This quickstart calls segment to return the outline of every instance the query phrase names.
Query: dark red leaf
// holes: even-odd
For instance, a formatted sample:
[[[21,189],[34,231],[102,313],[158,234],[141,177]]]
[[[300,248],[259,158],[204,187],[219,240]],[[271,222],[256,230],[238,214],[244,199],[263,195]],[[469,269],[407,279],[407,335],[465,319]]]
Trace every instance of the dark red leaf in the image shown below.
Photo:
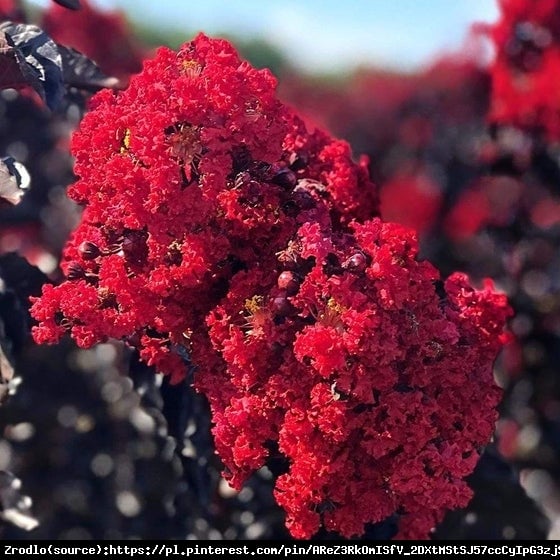
[[[81,9],[80,0],[54,0],[56,3],[62,6],[72,10],[77,10]]]

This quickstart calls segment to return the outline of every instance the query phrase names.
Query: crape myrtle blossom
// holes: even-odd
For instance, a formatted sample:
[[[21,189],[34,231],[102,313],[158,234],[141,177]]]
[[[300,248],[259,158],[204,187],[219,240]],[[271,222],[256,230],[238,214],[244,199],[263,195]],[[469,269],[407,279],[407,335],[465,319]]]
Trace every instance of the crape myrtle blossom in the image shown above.
[[[239,272],[232,280],[227,298],[208,317],[211,341],[222,357],[222,366],[212,360],[212,374],[200,379],[200,386],[209,395],[216,421],[215,442],[234,486],[239,487],[247,475],[264,463],[276,438],[279,454],[286,459],[286,472],[277,479],[276,498],[288,513],[287,524],[294,537],[313,536],[321,524],[348,537],[363,533],[365,523],[383,520],[395,512],[402,513],[400,537],[425,538],[447,509],[466,505],[472,493],[461,479],[474,469],[480,448],[492,434],[500,392],[492,383],[491,365],[499,345],[506,307],[503,297],[492,293],[489,285],[480,293],[471,289],[462,275],[456,274],[440,285],[437,272],[429,263],[416,261],[417,243],[409,229],[376,220],[353,226],[354,234],[328,235],[316,224],[306,224],[298,231],[298,265],[280,273],[275,286],[261,271]],[[286,306],[284,282],[297,274],[302,281]],[[209,350],[195,360],[203,365]]]
[[[492,85],[492,104],[489,116],[490,120],[498,124],[512,124],[526,129],[543,131],[549,139],[557,141],[560,137],[560,101],[557,94],[556,78],[560,70],[560,5],[557,0],[500,0],[500,18],[495,24],[477,26],[480,30],[489,36],[495,49],[495,57],[490,69]]]
[[[32,307],[35,341],[52,344],[68,331],[82,348],[115,337],[138,349],[143,360],[180,383],[194,365],[194,386],[208,397],[212,409],[216,449],[224,464],[224,476],[237,490],[256,469],[274,462],[276,500],[286,510],[288,528],[295,538],[311,537],[321,526],[347,537],[364,534],[365,526],[398,514],[401,538],[425,538],[448,509],[465,506],[472,494],[465,482],[493,431],[500,391],[493,383],[492,364],[504,340],[503,327],[510,310],[504,296],[494,292],[490,283],[475,291],[460,273],[441,282],[436,268],[417,259],[417,242],[412,230],[379,219],[376,192],[367,174],[367,162],[354,163],[348,145],[320,131],[309,132],[297,115],[276,98],[274,76],[241,60],[228,42],[200,35],[177,52],[162,48],[125,91],[97,93],[72,142],[77,178],[68,195],[84,207],[82,219],[65,248],[62,267],[66,280],[58,286],[47,286]]]

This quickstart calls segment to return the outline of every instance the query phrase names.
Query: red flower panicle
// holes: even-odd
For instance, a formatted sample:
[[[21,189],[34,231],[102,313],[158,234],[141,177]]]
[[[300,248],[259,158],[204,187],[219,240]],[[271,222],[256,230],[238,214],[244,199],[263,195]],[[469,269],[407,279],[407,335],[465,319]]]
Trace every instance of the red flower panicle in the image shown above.
[[[463,275],[455,274],[440,286],[437,272],[428,262],[417,262],[417,241],[408,229],[376,220],[352,225],[353,233],[336,234],[316,223],[302,225],[292,244],[284,270],[276,268],[274,276],[258,269],[236,273],[226,298],[207,318],[213,347],[222,357],[222,367],[204,361],[212,353],[195,354],[195,362],[202,364],[199,385],[210,398],[216,424],[214,435],[231,484],[237,487],[270,456],[284,459],[286,472],[277,479],[276,499],[287,510],[287,524],[294,537],[309,538],[322,525],[347,537],[363,534],[365,524],[380,521],[397,512],[402,514],[400,538],[425,538],[447,509],[465,506],[472,494],[463,480],[474,468],[481,449],[493,432],[500,392],[493,383],[492,364],[502,342],[502,328],[508,312],[505,296],[495,294],[489,285],[481,291],[472,290]],[[283,288],[287,274],[294,282],[293,288]]]
[[[20,4],[17,0],[0,0],[0,21],[7,20],[16,21],[18,22],[25,21],[25,15]]]
[[[473,469],[480,450],[493,431],[499,392],[492,381],[492,364],[500,347],[508,303],[488,286],[474,291],[460,274],[442,283],[430,263],[417,261],[417,243],[412,231],[377,219],[377,197],[366,171],[366,162],[353,163],[348,145],[317,131],[309,133],[299,118],[276,99],[274,77],[241,61],[229,43],[200,35],[177,52],[162,48],[124,92],[99,92],[73,140],[78,180],[69,190],[70,196],[85,207],[81,222],[66,246],[62,267],[67,280],[58,287],[46,287],[31,309],[39,324],[33,331],[37,342],[55,342],[68,330],[82,347],[113,336],[139,349],[142,358],[179,383],[186,375],[185,357],[196,365],[195,386],[206,394],[212,407],[216,446],[230,483],[238,489],[250,474],[272,460],[277,467],[276,500],[287,511],[287,525],[295,538],[311,537],[322,525],[347,537],[363,534],[366,525],[399,513],[402,537],[425,538],[447,509],[466,505],[471,493],[463,480]]]
[[[497,23],[483,29],[492,39],[496,52],[495,59],[491,68],[492,90],[492,105],[489,117],[494,122],[544,130],[551,140],[558,140],[560,136],[560,100],[557,94],[556,77],[560,71],[560,3],[556,0],[500,0],[501,16]]]
[[[80,344],[88,344],[111,337],[128,339],[139,346],[145,360],[180,380],[186,375],[180,346],[188,346],[189,332],[204,323],[205,317],[227,292],[229,279],[239,270],[257,266],[268,270],[302,223],[316,218],[312,195],[316,192],[329,203],[334,222],[343,223],[349,210],[358,215],[372,215],[376,207],[375,194],[364,167],[354,165],[347,145],[319,133],[307,134],[299,120],[275,98],[275,80],[268,71],[258,71],[241,61],[229,43],[201,37],[178,52],[162,48],[156,59],[146,63],[143,73],[133,78],[126,92],[103,91],[96,96],[72,143],[79,180],[69,188],[69,196],[86,207],[81,222],[66,247],[62,268],[69,281],[54,289],[65,308],[43,320],[34,335],[39,342],[56,341],[63,329],[69,330]],[[72,301],[94,290],[98,299],[87,320],[73,310]],[[42,304],[35,305],[37,315]]]

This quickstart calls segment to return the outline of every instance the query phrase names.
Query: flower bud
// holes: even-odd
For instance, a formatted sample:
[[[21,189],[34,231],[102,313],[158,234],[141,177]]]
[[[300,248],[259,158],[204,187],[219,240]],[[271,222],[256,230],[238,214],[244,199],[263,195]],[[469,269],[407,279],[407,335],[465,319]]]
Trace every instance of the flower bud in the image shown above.
[[[293,307],[287,298],[287,294],[285,290],[282,290],[273,298],[272,303],[272,307],[274,311],[277,316],[287,316],[293,311]]]
[[[79,263],[74,261],[69,263],[67,270],[66,276],[68,280],[76,280],[81,279],[85,277],[85,271],[83,267]]]
[[[88,241],[85,241],[79,245],[78,251],[84,260],[93,260],[100,256],[101,252],[98,246],[92,242]]]
[[[147,253],[146,240],[146,234],[141,231],[127,231],[123,237],[122,246],[122,250],[126,258],[130,261],[138,263],[142,262],[146,257]]]
[[[294,172],[288,168],[283,168],[278,171],[273,177],[271,182],[289,190],[293,189],[297,182],[297,178]]]
[[[307,152],[299,151],[291,154],[289,161],[290,167],[293,171],[298,171],[303,169],[308,166],[309,159],[309,155]]]
[[[295,295],[298,291],[299,287],[299,283],[296,276],[293,272],[289,271],[283,271],[279,276],[277,282],[278,287],[282,290],[285,290],[287,295],[290,296]]]
[[[342,267],[352,272],[363,272],[367,265],[367,260],[365,255],[361,252],[357,252],[342,264]]]

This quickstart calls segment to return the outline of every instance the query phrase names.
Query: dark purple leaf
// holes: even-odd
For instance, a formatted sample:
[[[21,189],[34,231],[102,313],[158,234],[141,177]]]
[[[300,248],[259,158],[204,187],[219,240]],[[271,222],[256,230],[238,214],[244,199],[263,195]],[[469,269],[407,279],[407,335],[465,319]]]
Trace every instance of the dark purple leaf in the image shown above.
[[[29,497],[22,495],[20,491],[21,485],[21,481],[8,471],[0,471],[0,519],[28,531],[33,529],[38,526],[38,521],[31,515],[30,511],[31,501]]]
[[[9,391],[9,382],[13,379],[14,375],[14,367],[13,362],[10,358],[7,351],[4,351],[3,345],[0,339],[0,404],[4,401]]]
[[[40,79],[40,75],[38,71],[27,63],[21,51],[14,46],[13,42],[7,34],[0,32],[0,89],[12,88],[17,88],[28,85],[34,88],[44,100],[44,91]]]
[[[14,160],[14,158],[8,156],[0,159],[0,199],[15,205],[19,203],[30,185],[30,177],[25,167],[20,163]]]
[[[77,10],[81,9],[80,0],[54,0],[56,3],[62,6],[73,10]]]
[[[63,98],[66,86],[93,91],[106,87],[113,88],[120,86],[119,79],[106,76],[93,61],[74,49],[57,44],[43,31],[38,26],[9,22],[0,23],[0,87],[20,87],[27,84],[33,87],[50,108],[54,109]]]
[[[105,75],[93,61],[75,49],[67,47],[61,45],[57,45],[62,58],[63,78],[66,85],[73,87],[94,91],[103,88],[113,88],[119,86],[119,79]]]
[[[61,100],[64,94],[63,72],[62,65],[62,57],[55,42],[43,31],[35,25],[8,22],[0,23],[0,31],[4,32],[8,45],[16,50],[15,56],[25,81],[35,89],[51,109],[55,108]]]

